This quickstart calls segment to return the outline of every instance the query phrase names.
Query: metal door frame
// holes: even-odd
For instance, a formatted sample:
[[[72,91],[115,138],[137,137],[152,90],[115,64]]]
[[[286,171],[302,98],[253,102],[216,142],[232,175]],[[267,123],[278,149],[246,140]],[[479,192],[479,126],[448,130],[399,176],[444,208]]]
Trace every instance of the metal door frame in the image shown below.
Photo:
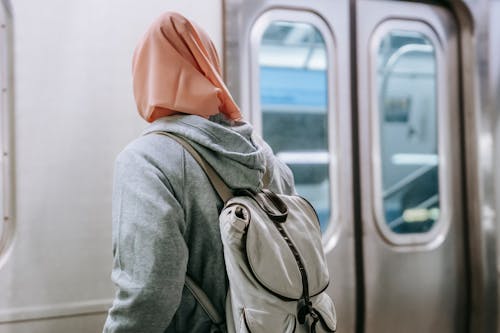
[[[496,230],[498,222],[496,209],[494,164],[496,159],[494,152],[494,126],[496,117],[490,80],[492,59],[487,51],[489,47],[489,12],[492,0],[463,0],[450,2],[445,4],[455,16],[459,26],[460,86],[462,113],[462,128],[464,135],[462,139],[466,185],[465,198],[468,222],[466,226],[468,249],[467,249],[469,269],[469,307],[471,311],[469,318],[469,332],[497,332],[498,299],[497,260],[497,239]]]

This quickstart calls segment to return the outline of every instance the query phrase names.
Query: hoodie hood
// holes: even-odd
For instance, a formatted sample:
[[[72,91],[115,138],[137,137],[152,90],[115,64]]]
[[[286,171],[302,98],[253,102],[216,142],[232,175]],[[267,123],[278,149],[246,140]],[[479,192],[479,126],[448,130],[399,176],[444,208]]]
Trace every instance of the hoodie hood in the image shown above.
[[[199,116],[191,115],[174,115],[158,119],[148,126],[144,132],[146,134],[156,131],[165,131],[181,137],[188,141],[205,160],[210,164],[230,188],[248,188],[256,190],[262,186],[261,181],[266,168],[266,159],[264,149],[255,145],[252,139],[253,127],[246,122],[227,122],[221,117],[215,117],[212,121]]]

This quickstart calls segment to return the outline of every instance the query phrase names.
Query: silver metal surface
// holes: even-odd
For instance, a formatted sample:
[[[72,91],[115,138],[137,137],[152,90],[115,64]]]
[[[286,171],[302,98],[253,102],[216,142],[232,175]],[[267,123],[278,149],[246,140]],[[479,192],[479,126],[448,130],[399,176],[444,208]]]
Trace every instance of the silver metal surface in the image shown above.
[[[340,194],[334,199],[339,207],[338,214],[339,223],[333,223],[324,240],[332,282],[329,291],[335,300],[339,319],[338,328],[339,332],[355,332],[355,294],[356,286],[354,250],[354,239],[352,209],[352,196],[347,194],[352,193],[351,125],[350,102],[350,76],[349,1],[316,1],[296,0],[292,1],[274,0],[244,1],[226,0],[224,5],[226,22],[225,45],[226,73],[230,89],[242,108],[246,118],[255,122],[258,129],[260,119],[254,117],[260,113],[259,104],[256,58],[258,40],[268,21],[284,18],[300,22],[311,22],[330,40],[328,53],[333,55],[328,59],[329,67],[329,75],[330,107],[332,111],[329,118],[331,132],[335,137],[330,139],[330,147],[336,147],[337,165],[333,166],[338,176],[338,186]]]
[[[493,116],[495,121],[494,134],[494,154],[495,190],[496,202],[495,200],[496,216],[496,223],[497,233],[496,240],[497,250],[496,254],[497,266],[497,310],[492,310],[495,312],[497,320],[497,332],[499,331],[500,325],[500,317],[498,314],[498,303],[500,300],[500,295],[498,292],[498,286],[500,282],[500,247],[498,243],[500,239],[500,218],[498,212],[500,205],[500,162],[498,158],[500,155],[500,18],[500,1],[491,2],[490,17],[490,27],[489,31],[490,35],[489,41],[490,45],[491,73],[491,89],[493,96],[497,96],[493,100]]]
[[[462,3],[456,2],[451,3],[459,24],[460,33],[461,77],[462,106],[464,115],[464,156],[466,174],[467,222],[468,250],[470,266],[470,332],[495,332],[498,313],[497,295],[498,291],[496,264],[496,225],[498,221],[495,204],[495,194],[494,161],[499,157],[494,155],[494,122],[497,116],[494,109],[491,85],[491,66],[489,38],[490,28],[489,17],[492,1],[485,0],[473,1],[466,0]]]
[[[466,332],[466,271],[463,227],[462,176],[460,148],[456,143],[460,141],[460,118],[458,94],[458,51],[456,26],[450,14],[442,8],[423,4],[385,1],[358,1],[357,6],[359,107],[362,197],[364,271],[365,275],[365,318],[364,333],[393,332]],[[382,223],[377,223],[377,202],[381,202],[380,184],[374,187],[376,170],[370,167],[376,165],[379,151],[372,143],[375,133],[377,96],[373,79],[374,70],[369,67],[377,53],[373,49],[373,44],[377,37],[377,29],[390,28],[392,24],[399,29],[406,25],[409,30],[425,31],[427,37],[435,36],[433,43],[442,55],[437,57],[439,93],[438,98],[440,145],[442,171],[440,175],[442,182],[440,186],[448,196],[441,205],[446,205],[445,216],[448,220],[424,238],[420,237],[392,235],[390,230],[383,231]]]
[[[500,162],[498,158],[500,155],[500,19],[496,19],[500,17],[500,1],[496,1],[491,4],[490,17],[489,41],[490,45],[491,72],[492,74],[490,78],[491,84],[491,90],[494,97],[493,100],[493,116],[495,120],[494,134],[495,136],[494,141],[495,161],[494,165],[495,177],[496,208],[500,207],[500,181]],[[500,246],[497,246],[497,271],[500,277]],[[498,213],[497,214],[497,243],[500,238],[500,225]]]
[[[12,16],[10,14],[10,8],[8,2],[3,2],[0,8],[0,106],[0,146],[2,150],[0,154],[1,161],[0,184],[0,270],[7,259],[10,252],[15,233],[16,225],[14,210],[14,158],[13,139],[14,135],[13,130],[14,126],[13,121],[13,98],[14,94],[13,69],[13,42],[12,38],[13,30]]]

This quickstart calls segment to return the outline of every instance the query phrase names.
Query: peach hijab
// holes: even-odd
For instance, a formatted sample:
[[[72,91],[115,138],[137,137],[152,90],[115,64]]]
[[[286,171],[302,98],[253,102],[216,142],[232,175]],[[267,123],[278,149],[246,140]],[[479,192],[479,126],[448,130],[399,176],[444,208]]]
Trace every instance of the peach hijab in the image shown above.
[[[161,117],[181,113],[198,115],[207,118],[220,112],[232,120],[239,120],[241,116],[240,111],[222,80],[220,63],[216,49],[207,34],[200,28],[178,13],[166,12],[159,17],[151,26],[137,46],[133,58],[133,90],[139,113],[149,123]]]

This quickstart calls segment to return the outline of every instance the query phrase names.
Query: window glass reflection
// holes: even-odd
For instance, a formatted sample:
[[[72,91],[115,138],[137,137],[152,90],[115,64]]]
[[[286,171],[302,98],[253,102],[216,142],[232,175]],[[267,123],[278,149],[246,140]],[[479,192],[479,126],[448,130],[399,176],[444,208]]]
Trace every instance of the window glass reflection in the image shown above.
[[[277,154],[293,171],[298,193],[308,199],[318,212],[322,230],[326,229],[331,215],[330,198],[330,179],[329,170],[330,156],[328,140],[327,71],[326,48],[323,36],[313,25],[306,23],[279,21],[274,21],[267,28],[262,38],[259,56],[260,78],[260,100],[262,116],[263,136]]]
[[[384,216],[387,224],[395,233],[424,233],[431,229],[438,219],[440,211],[439,198],[439,177],[436,88],[436,59],[434,47],[428,38],[421,33],[409,31],[391,31],[383,39],[378,50],[377,74],[379,98],[379,121],[381,152],[382,189]]]

